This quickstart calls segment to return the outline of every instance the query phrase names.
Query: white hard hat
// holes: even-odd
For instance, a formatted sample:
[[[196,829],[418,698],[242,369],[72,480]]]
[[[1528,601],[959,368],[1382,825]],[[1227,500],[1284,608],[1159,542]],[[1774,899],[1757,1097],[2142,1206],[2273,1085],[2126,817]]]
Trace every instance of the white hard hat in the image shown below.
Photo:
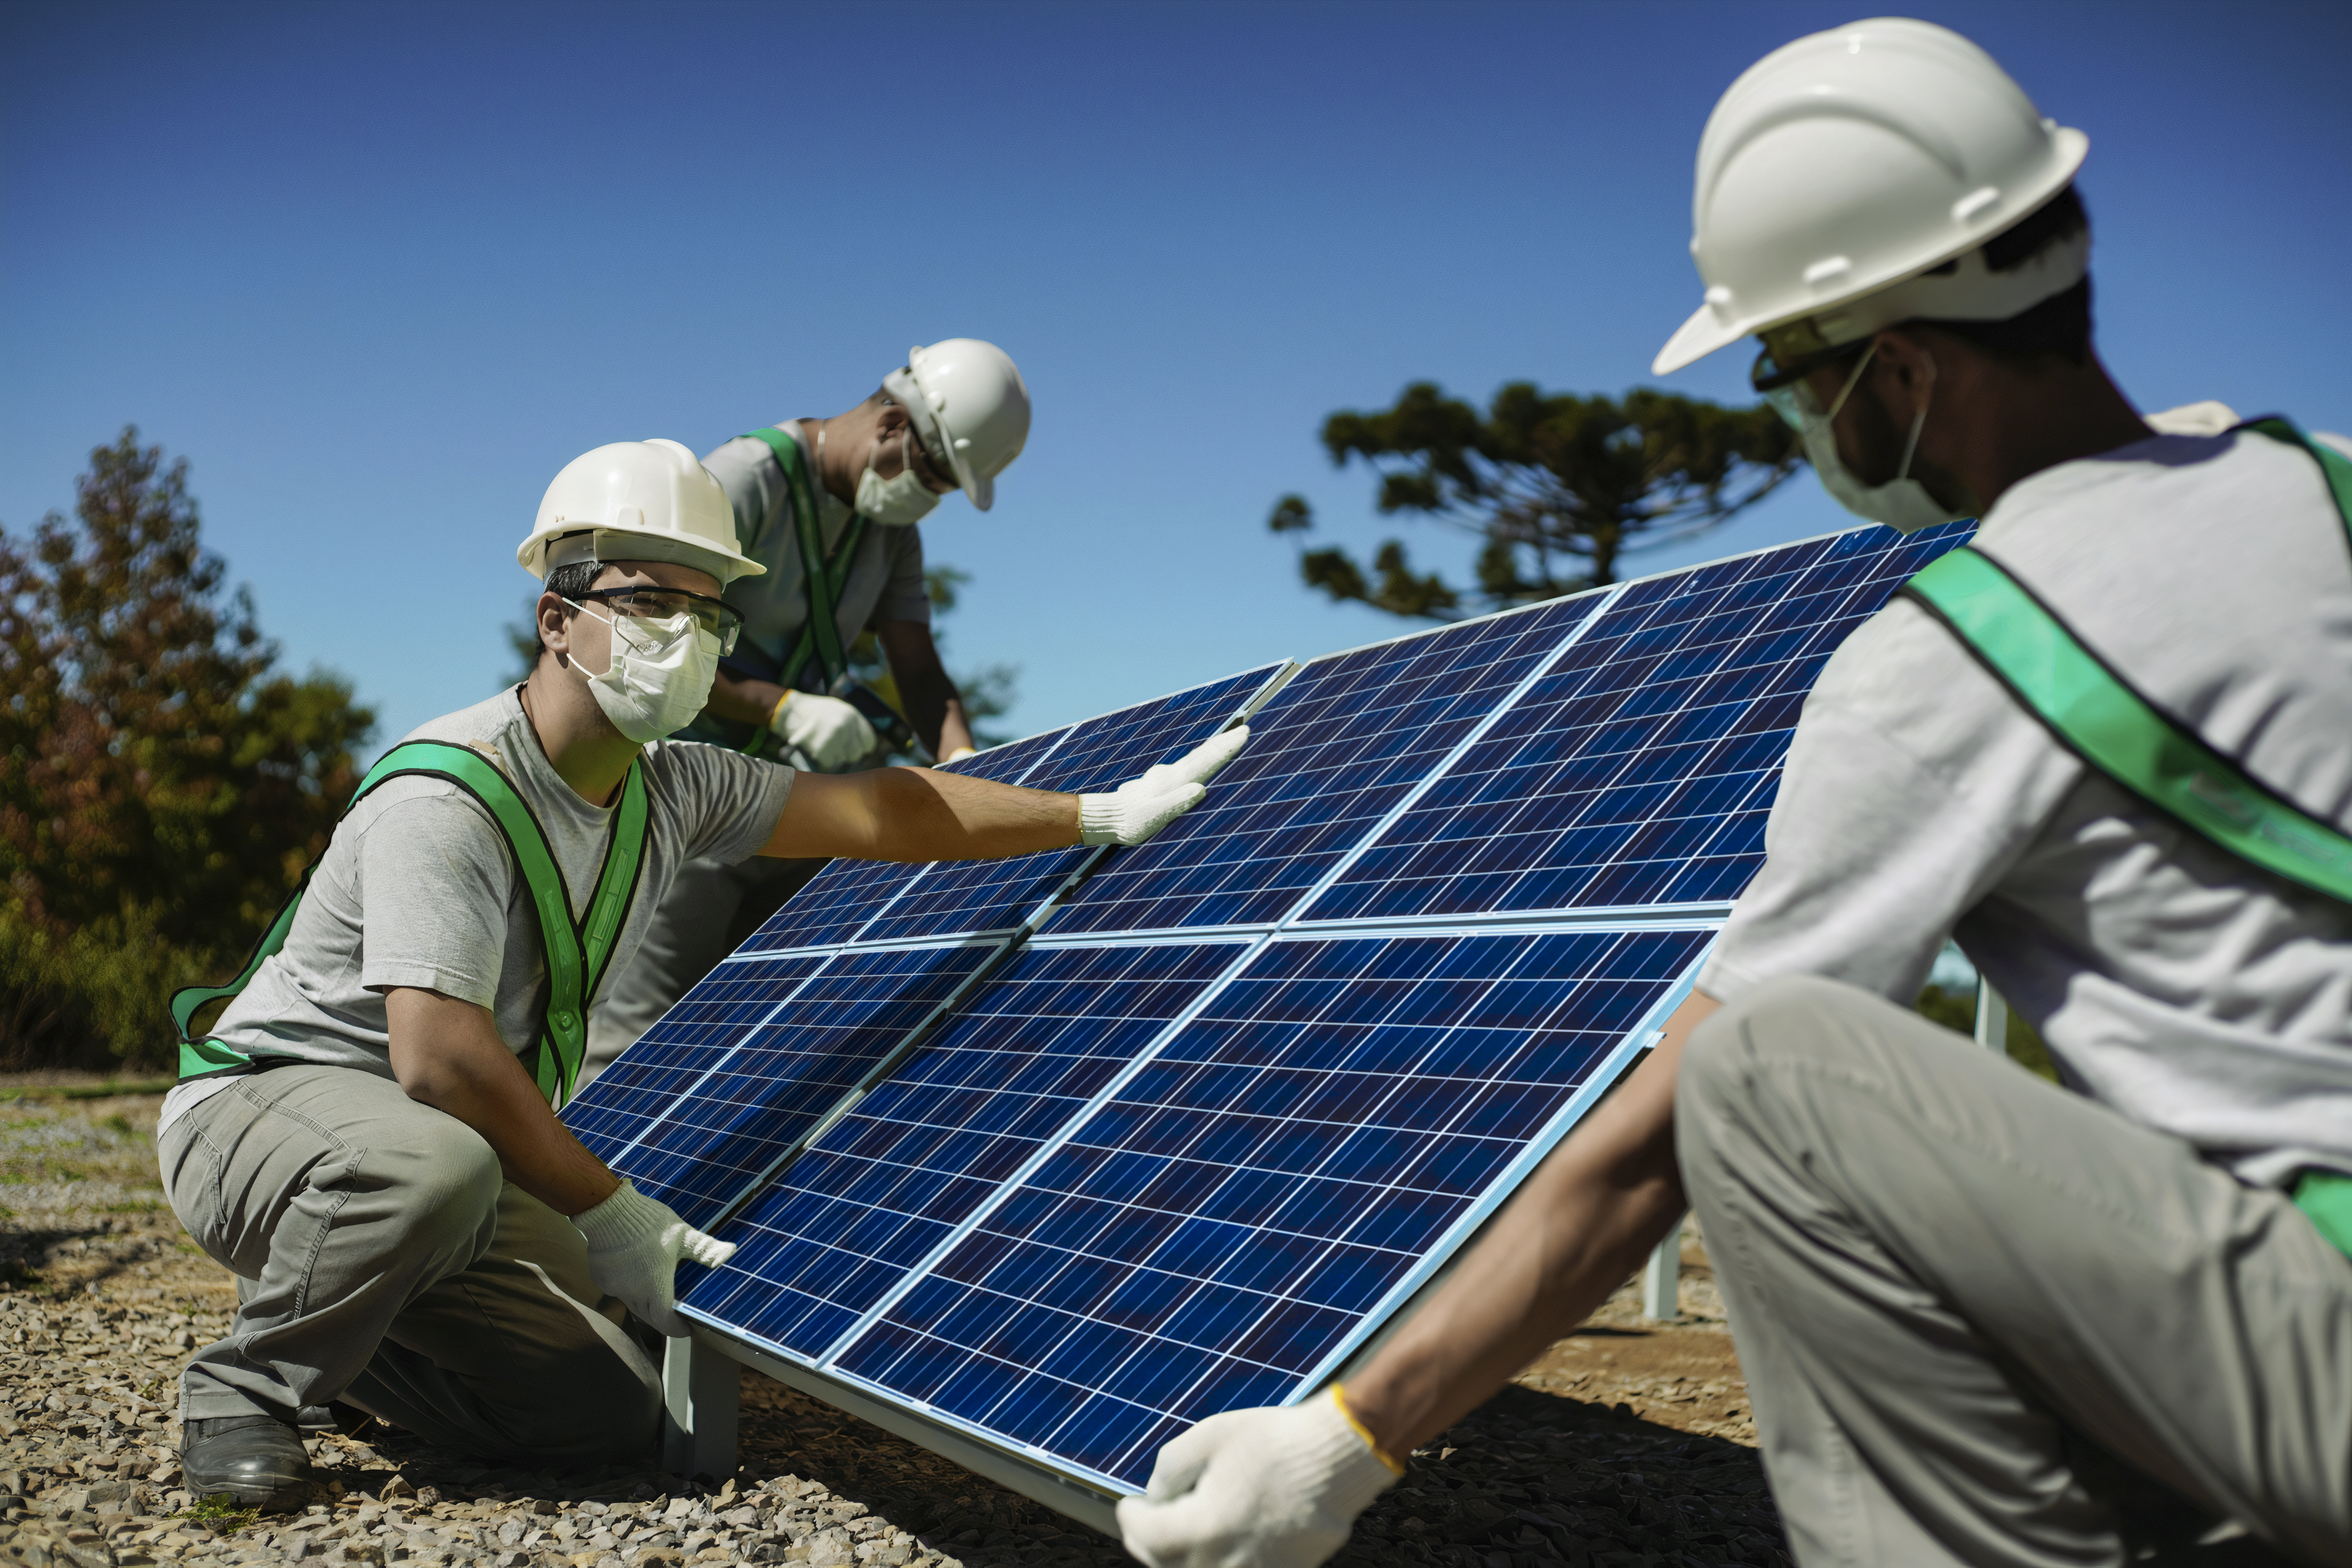
[[[1950,30],[1912,18],[1874,18],[1801,38],[1766,56],[1727,89],[1709,119],[1697,153],[1691,251],[1706,287],[1705,302],[1656,355],[1653,373],[1666,374],[1745,336],[1811,316],[1831,347],[1906,319],[2005,320],[2079,281],[2087,265],[2087,238],[2051,247],[2030,266],[1995,273],[1970,253],[2043,205],[2067,186],[2087,151],[2087,136],[2042,118],[2022,90],[1981,48]],[[1966,257],[1951,273],[1926,279],[1927,269]]]
[[[662,561],[709,571],[724,584],[737,577],[762,574],[767,568],[736,548],[734,514],[724,489],[686,446],[669,439],[653,439],[602,445],[564,466],[544,494],[533,531],[516,551],[519,563],[542,581],[550,571],[580,561]]]
[[[1022,451],[1031,424],[1031,403],[1014,362],[995,345],[977,339],[957,338],[910,349],[908,364],[884,377],[883,389],[909,410],[926,450],[946,455],[959,484],[976,508],[984,511],[992,505],[993,480]]]

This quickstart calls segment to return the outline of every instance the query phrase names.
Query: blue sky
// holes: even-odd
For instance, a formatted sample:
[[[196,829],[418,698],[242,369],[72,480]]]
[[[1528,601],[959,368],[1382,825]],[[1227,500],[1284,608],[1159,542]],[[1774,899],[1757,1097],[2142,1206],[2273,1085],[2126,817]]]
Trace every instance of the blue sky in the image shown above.
[[[383,740],[490,692],[509,662],[500,631],[531,586],[511,556],[548,480],[572,455],[608,440],[667,435],[703,451],[752,425],[846,407],[919,341],[982,335],[1015,355],[1036,399],[1034,436],[985,517],[951,500],[925,526],[931,553],[975,577],[949,629],[950,661],[1022,666],[1015,729],[1036,730],[1262,661],[1391,636],[1405,623],[1311,595],[1264,518],[1285,490],[1309,496],[1326,538],[1359,547],[1400,531],[1422,562],[1458,563],[1467,552],[1428,523],[1378,519],[1367,474],[1330,468],[1315,437],[1331,410],[1378,407],[1423,377],[1481,401],[1506,380],[1612,394],[1634,385],[1699,291],[1685,253],[1691,159],[1708,108],[1740,68],[1781,42],[1858,14],[1816,4],[691,5],[16,4],[0,11],[0,523],[18,534],[70,500],[73,475],[126,421],[191,462],[208,531],[293,666],[339,668],[383,715]],[[2049,115],[2087,131],[2101,341],[2111,368],[2144,408],[2208,396],[2352,431],[2345,171],[2352,163],[2352,6],[2041,4],[1929,6],[2000,58]],[[1843,516],[1808,482],[1645,570],[1842,527]],[[1745,356],[1728,353],[1663,384],[1696,395],[1741,398]]]

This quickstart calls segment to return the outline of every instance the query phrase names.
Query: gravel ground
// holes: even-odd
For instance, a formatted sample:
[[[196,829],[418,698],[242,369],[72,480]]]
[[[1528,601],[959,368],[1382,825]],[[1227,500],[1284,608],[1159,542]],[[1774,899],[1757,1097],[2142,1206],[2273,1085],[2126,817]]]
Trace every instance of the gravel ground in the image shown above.
[[[88,1568],[165,1562],[491,1564],[499,1568],[665,1568],[688,1563],[796,1563],[932,1568],[1126,1563],[1118,1543],[910,1445],[755,1374],[744,1374],[741,1470],[732,1477],[681,1479],[647,1468],[538,1472],[480,1465],[381,1427],[312,1443],[325,1487],[305,1512],[260,1519],[199,1510],[178,1484],[174,1379],[180,1355],[226,1331],[234,1284],[181,1235],[156,1185],[152,1135],[159,1096],[0,1100],[0,1563]],[[1367,1514],[1339,1563],[1527,1568],[1536,1564],[1783,1564],[1787,1551],[1753,1447],[1753,1427],[1699,1245],[1686,1245],[1682,1325],[1660,1329],[1640,1321],[1630,1288],[1494,1400],[1417,1457],[1412,1473]]]

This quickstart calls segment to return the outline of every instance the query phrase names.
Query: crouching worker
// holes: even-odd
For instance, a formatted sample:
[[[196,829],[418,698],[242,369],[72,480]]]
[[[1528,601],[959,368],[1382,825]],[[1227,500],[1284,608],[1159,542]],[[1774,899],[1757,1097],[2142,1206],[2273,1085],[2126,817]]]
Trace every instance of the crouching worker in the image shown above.
[[[1903,531],[1980,515],[1972,544],[1943,555],[1832,656],[1802,710],[1767,831],[1768,858],[1656,1051],[1548,1159],[1431,1304],[1339,1387],[1293,1408],[1219,1414],[1163,1447],[1147,1497],[1119,1506],[1128,1543],[1150,1568],[1308,1568],[1331,1554],[1403,1458],[1467,1413],[1608,1297],[1689,1203],[1700,1215],[1754,1406],[1763,1460],[1797,1561],[1808,1567],[2117,1565],[2209,1539],[2231,1562],[2352,1563],[2352,460],[2279,418],[2207,436],[2160,433],[2135,413],[2092,352],[2087,218],[2070,184],[2085,141],[2049,122],[1981,50],[1927,23],[1878,18],[1799,41],[1751,68],[1722,99],[1701,142],[1695,242],[1707,301],[1659,354],[1659,374],[1759,334],[1753,382],[1801,430],[1820,479],[1848,508]],[[1908,1007],[1948,932],[2043,1036],[2072,1094],[1926,1021]]]
[[[651,1458],[661,1404],[653,1332],[683,1335],[672,1292],[679,1259],[716,1266],[733,1251],[617,1177],[572,1137],[554,1114],[574,1080],[600,980],[625,966],[680,866],[696,857],[851,857],[903,861],[1003,857],[1086,842],[1139,843],[1192,805],[1247,732],[1230,730],[1146,784],[1115,795],[1055,795],[910,768],[812,775],[708,745],[661,741],[701,710],[738,622],[720,590],[761,566],[738,552],[727,496],[683,445],[652,440],[599,447],[557,476],[520,558],[547,586],[536,606],[541,656],[523,685],[420,728],[373,768],[312,875],[237,983],[174,999],[180,1025],[208,1000],[234,997],[206,1037],[188,1043],[157,1137],[173,1211],[203,1248],[238,1277],[240,1303],[229,1337],[196,1351],[182,1374],[184,1485],[247,1505],[282,1506],[308,1492],[302,1430],[331,1425],[326,1406],[341,1401],[451,1448],[541,1464]]]

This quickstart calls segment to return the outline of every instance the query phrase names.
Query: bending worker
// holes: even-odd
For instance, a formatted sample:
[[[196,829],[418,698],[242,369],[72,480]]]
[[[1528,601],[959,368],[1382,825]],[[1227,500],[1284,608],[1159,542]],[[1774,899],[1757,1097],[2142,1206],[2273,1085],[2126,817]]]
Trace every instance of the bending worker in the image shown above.
[[[1031,423],[1030,399],[1014,363],[991,342],[953,338],[919,348],[864,402],[829,419],[805,418],[756,430],[723,444],[702,460],[726,491],[743,552],[766,569],[728,584],[724,597],[743,621],[734,649],[721,660],[707,706],[679,735],[784,760],[800,770],[835,773],[873,765],[884,747],[865,709],[885,716],[889,710],[851,679],[848,651],[870,629],[887,664],[914,739],[942,763],[972,754],[970,723],[931,635],[919,521],[956,489],[983,512],[992,506],[994,479],[1022,452]],[[640,950],[593,1024],[583,1080],[591,1079],[823,867],[822,858],[700,856],[681,868]]]
[[[539,660],[524,684],[420,728],[373,767],[305,888],[238,981],[174,998],[179,1024],[208,1000],[234,996],[209,1037],[189,1042],[157,1131],[161,1168],[175,1214],[207,1254],[239,1276],[240,1304],[228,1336],[195,1352],[182,1374],[184,1482],[191,1492],[275,1508],[305,1495],[302,1427],[329,1425],[328,1405],[341,1400],[450,1448],[541,1464],[651,1458],[661,1398],[644,1330],[681,1336],[672,1279],[680,1258],[715,1267],[731,1252],[618,1178],[570,1135],[552,1110],[574,1084],[602,975],[628,963],[684,864],[697,858],[846,856],[907,861],[1007,856],[1081,842],[1141,842],[1202,795],[1202,782],[1246,738],[1237,728],[1123,795],[1066,795],[906,767],[830,777],[667,737],[700,710],[741,620],[720,589],[762,567],[739,550],[725,491],[680,444],[653,440],[599,447],[559,473],[519,554],[546,586],[536,605]]]
[[[1319,1563],[1410,1454],[1466,1414],[1608,1297],[1690,1204],[1701,1218],[1754,1404],[1763,1458],[1798,1560],[1806,1564],[2123,1564],[2143,1542],[2245,1531],[2299,1563],[2352,1561],[2352,443],[2312,443],[2282,419],[2204,437],[2151,432],[2092,353],[2087,221],[2071,184],[2087,141],[2044,120],[1993,61],[1960,37],[1917,21],[1874,20],[1799,40],[1752,67],[1720,100],[1699,146],[1694,247],[1706,300],[1657,358],[1661,374],[1755,333],[1755,384],[1798,426],[1823,483],[1848,509],[1903,530],[1980,515],[1973,546],[1946,555],[1834,653],[1802,711],[1767,833],[1768,858],[1656,1050],[1553,1152],[1440,1292],[1357,1376],[1299,1406],[1214,1415],[1163,1448],[1146,1497],[1120,1506],[1127,1543],[1151,1566]],[[1928,1024],[1908,1006],[1948,933],[2042,1035],[2071,1093]]]

